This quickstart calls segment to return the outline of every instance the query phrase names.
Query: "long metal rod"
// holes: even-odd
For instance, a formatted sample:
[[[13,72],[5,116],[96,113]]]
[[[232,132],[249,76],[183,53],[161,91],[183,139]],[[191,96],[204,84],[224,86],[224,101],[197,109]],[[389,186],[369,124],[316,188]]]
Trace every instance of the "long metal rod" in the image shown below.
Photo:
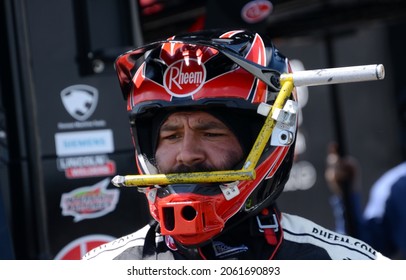
[[[345,67],[329,68],[313,70],[299,71],[292,73],[282,74],[280,78],[281,82],[287,79],[293,79],[295,87],[306,86],[314,86],[335,84],[342,83],[361,82],[363,81],[380,80],[384,79],[385,73],[384,66],[381,64],[373,64],[371,65],[353,66]]]

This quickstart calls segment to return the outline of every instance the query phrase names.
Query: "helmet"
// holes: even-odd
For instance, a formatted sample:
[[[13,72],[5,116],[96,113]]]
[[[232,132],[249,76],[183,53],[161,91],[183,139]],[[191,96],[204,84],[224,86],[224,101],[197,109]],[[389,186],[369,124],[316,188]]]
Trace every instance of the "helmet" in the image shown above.
[[[182,110],[204,110],[219,118],[234,131],[246,154],[250,151],[267,117],[256,112],[262,103],[272,105],[279,92],[279,75],[290,71],[288,60],[274,46],[269,40],[256,33],[245,30],[222,31],[218,30],[207,30],[175,36],[163,41],[155,42],[123,54],[117,58],[115,65],[123,95],[127,101],[138,173],[144,175],[158,173],[153,161],[160,126],[171,112]],[[200,246],[273,203],[281,192],[288,178],[293,160],[295,137],[297,128],[295,111],[293,121],[289,126],[285,123],[275,127],[269,141],[260,155],[255,169],[256,177],[251,180],[239,180],[231,182],[204,182],[146,186],[138,189],[146,193],[151,215],[160,225],[162,235],[170,235],[174,240],[182,245],[191,247]],[[288,101],[297,102],[294,92]],[[287,130],[290,136],[288,141],[281,135],[286,135]],[[271,79],[265,80],[263,76],[270,73]],[[245,163],[241,162],[235,169],[239,168]]]

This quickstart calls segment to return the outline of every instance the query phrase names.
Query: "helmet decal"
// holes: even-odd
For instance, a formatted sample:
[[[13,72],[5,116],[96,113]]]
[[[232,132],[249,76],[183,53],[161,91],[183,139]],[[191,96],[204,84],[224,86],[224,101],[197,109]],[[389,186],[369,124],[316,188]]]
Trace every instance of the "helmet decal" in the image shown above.
[[[134,87],[131,95],[130,96],[127,110],[131,111],[132,107],[136,104],[151,100],[162,100],[169,101],[171,100],[171,96],[163,92],[163,86],[148,78],[144,75],[145,65],[142,65],[137,71],[133,79],[133,83]],[[142,95],[138,94],[142,87]]]
[[[245,100],[249,99],[252,88],[254,87],[255,79],[253,76],[247,76],[245,70],[241,68],[225,73],[214,78],[210,80],[206,81],[204,88],[198,92],[194,95],[194,99],[197,100],[205,98],[215,98],[220,96],[227,97],[237,97]],[[230,80],[233,80],[232,84],[230,84]]]
[[[266,64],[267,57],[266,56],[264,43],[260,36],[256,34],[251,48],[246,57],[247,60],[253,61],[262,66],[265,66]],[[257,84],[255,88],[256,88],[252,98],[253,102],[260,102],[264,100],[266,100],[267,96],[263,96],[267,94],[267,86],[264,82],[257,79],[256,82]]]
[[[204,65],[196,59],[185,57],[187,58],[176,61],[168,67],[164,73],[164,87],[167,92],[171,95],[177,97],[186,97],[192,95],[201,89],[204,84],[206,77],[206,70]]]
[[[231,30],[233,31],[229,31],[219,36],[219,38],[230,38],[237,34],[245,32],[244,30]]]

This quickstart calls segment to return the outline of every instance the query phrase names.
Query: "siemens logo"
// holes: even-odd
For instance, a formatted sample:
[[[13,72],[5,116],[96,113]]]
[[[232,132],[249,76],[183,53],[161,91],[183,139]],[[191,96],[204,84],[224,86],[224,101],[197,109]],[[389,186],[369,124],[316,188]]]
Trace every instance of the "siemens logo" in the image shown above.
[[[97,139],[93,138],[88,138],[90,139],[77,139],[64,141],[63,144],[65,147],[66,148],[73,148],[84,147],[101,146],[105,145],[105,140],[101,138]]]
[[[56,153],[58,157],[67,156],[81,155],[100,154],[112,153],[114,150],[113,135],[112,130],[108,129],[103,130],[96,130],[76,132],[56,133],[55,138]]]

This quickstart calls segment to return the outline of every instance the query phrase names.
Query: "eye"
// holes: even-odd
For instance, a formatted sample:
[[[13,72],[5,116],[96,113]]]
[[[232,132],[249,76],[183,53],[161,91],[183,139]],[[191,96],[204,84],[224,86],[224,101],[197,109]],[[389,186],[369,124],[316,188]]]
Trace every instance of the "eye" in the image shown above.
[[[174,133],[169,133],[171,134],[165,134],[160,136],[161,140],[175,140],[180,138],[181,137],[180,134]]]
[[[219,133],[207,132],[206,131],[205,136],[210,137],[220,137],[224,135],[225,134]]]
[[[222,129],[209,129],[202,132],[205,137],[215,138],[216,137],[224,137],[228,135],[227,131],[226,131]]]
[[[169,135],[168,135],[164,137],[161,138],[165,139],[169,139],[168,140],[180,138],[179,137],[177,134],[171,134]]]

